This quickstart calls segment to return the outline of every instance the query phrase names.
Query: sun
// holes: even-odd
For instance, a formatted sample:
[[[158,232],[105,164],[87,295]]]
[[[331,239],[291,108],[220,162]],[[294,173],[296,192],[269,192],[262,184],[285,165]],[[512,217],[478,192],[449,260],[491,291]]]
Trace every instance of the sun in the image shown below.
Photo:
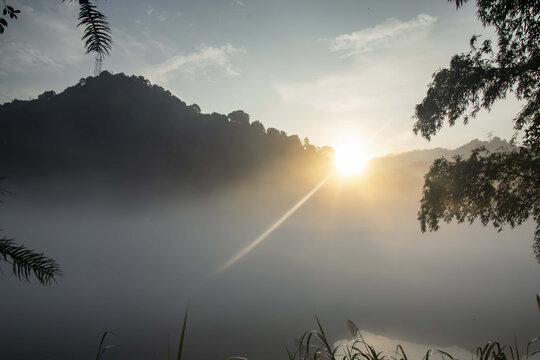
[[[371,158],[365,148],[361,144],[355,143],[350,143],[341,145],[335,148],[334,164],[338,172],[345,176],[352,176],[361,173],[364,169],[367,163]]]

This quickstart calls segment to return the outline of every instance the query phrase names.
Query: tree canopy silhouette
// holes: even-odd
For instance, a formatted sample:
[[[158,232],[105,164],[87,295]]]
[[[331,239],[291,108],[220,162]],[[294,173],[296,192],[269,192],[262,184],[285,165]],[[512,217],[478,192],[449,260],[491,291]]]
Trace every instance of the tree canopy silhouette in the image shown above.
[[[298,136],[271,128],[266,131],[264,125],[258,121],[250,122],[250,115],[239,109],[228,114],[202,113],[198,104],[187,105],[168,91],[142,77],[111,74],[105,71],[100,76],[81,79],[79,83],[58,94],[48,90],[32,101],[15,100],[0,106],[0,151],[5,155],[0,157],[0,168],[18,181],[24,182],[39,178],[42,184],[53,181],[71,184],[79,180],[88,183],[99,177],[127,191],[129,185],[163,189],[187,187],[191,190],[213,188],[248,176],[262,170],[266,171],[278,164],[299,174],[305,168],[332,167],[328,151],[319,151],[313,144],[304,150]]]
[[[540,2],[533,0],[476,0],[478,17],[485,27],[494,26],[497,37],[496,48],[489,39],[478,44],[479,36],[473,35],[470,41],[470,52],[452,56],[449,68],[443,68],[434,73],[426,97],[416,106],[414,132],[430,140],[447,122],[451,127],[461,117],[466,125],[482,109],[490,110],[495,102],[512,93],[525,104],[513,120],[515,132],[514,141],[521,141],[512,151],[490,152],[478,148],[469,159],[457,157],[452,160],[440,159],[435,161],[425,178],[421,208],[418,214],[422,231],[437,231],[440,219],[449,223],[454,218],[459,222],[479,220],[485,225],[491,222],[500,231],[505,224],[514,227],[532,217],[537,223],[533,248],[540,262],[540,48]],[[451,0],[459,8],[468,0]]]

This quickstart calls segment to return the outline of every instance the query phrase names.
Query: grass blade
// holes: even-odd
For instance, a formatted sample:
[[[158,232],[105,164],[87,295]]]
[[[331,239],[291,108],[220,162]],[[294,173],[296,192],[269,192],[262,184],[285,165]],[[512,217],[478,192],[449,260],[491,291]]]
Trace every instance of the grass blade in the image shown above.
[[[177,360],[181,360],[182,351],[183,349],[183,344],[185,335],[187,319],[189,304],[186,308],[181,334],[180,339],[177,357]]]
[[[108,334],[113,334],[113,332],[111,331],[105,331],[102,336],[101,339],[98,349],[96,357],[96,360],[100,360],[105,351],[113,347],[114,347],[114,345],[110,345],[104,346],[104,341]]]

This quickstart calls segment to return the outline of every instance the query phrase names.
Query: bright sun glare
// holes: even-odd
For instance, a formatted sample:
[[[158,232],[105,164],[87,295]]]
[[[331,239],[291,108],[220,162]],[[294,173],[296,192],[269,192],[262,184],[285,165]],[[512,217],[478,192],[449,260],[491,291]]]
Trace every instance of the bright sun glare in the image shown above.
[[[353,144],[345,144],[340,146],[335,149],[334,164],[336,168],[342,175],[349,176],[356,175],[360,173],[365,167],[370,158],[369,154],[367,152],[364,147],[359,144]]]

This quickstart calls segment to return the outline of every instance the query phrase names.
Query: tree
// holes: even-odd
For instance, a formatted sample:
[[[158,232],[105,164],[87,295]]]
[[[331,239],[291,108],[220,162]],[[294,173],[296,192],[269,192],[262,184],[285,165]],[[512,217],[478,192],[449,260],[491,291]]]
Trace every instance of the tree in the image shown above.
[[[466,125],[482,109],[490,110],[495,102],[512,93],[525,104],[513,120],[515,132],[513,140],[515,147],[513,151],[503,152],[489,152],[484,149],[476,149],[468,159],[457,157],[451,160],[443,159],[436,160],[425,177],[421,207],[418,216],[422,232],[439,230],[439,220],[447,222],[455,219],[459,222],[480,220],[483,225],[490,223],[500,231],[506,224],[513,228],[530,218],[537,222],[533,248],[540,263],[540,0],[476,0],[478,18],[485,27],[491,26],[495,28],[497,43],[495,49],[489,39],[478,44],[479,36],[473,35],[470,41],[470,52],[452,56],[449,68],[443,68],[435,72],[426,95],[422,102],[416,106],[414,132],[429,140],[447,123],[452,127],[460,117]],[[451,0],[458,8],[469,0]]]
[[[228,118],[229,118],[231,123],[240,126],[248,126],[249,124],[249,118],[250,120],[249,114],[248,114],[241,110],[237,110],[228,114]]]
[[[259,121],[255,121],[250,124],[250,128],[255,132],[257,133],[264,134],[265,132],[265,128],[263,124]]]
[[[310,153],[314,153],[317,151],[315,146],[311,144],[309,138],[307,137],[305,137],[303,141],[303,149],[308,152]]]

